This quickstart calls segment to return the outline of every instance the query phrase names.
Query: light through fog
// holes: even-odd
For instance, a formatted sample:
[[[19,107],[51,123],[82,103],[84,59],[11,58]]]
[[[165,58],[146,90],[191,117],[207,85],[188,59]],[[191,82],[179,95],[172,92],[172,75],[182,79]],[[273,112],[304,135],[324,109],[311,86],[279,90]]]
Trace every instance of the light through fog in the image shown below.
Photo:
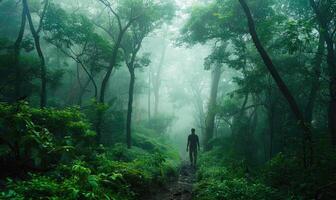
[[[193,87],[199,88],[204,110],[206,110],[210,91],[211,81],[211,70],[205,70],[204,63],[205,58],[210,54],[213,44],[196,45],[191,47],[183,45],[178,45],[177,42],[181,30],[189,16],[192,7],[196,5],[205,4],[205,1],[191,0],[189,1],[176,1],[178,9],[177,16],[173,19],[171,23],[156,31],[149,37],[145,41],[141,51],[151,53],[152,61],[148,68],[141,72],[141,76],[145,76],[149,73],[148,70],[155,71],[160,60],[163,49],[166,48],[162,68],[162,84],[160,92],[160,111],[167,115],[172,116],[174,119],[167,133],[170,137],[177,145],[181,151],[181,155],[185,155],[184,151],[186,144],[186,140],[191,128],[196,128],[196,132],[201,136],[201,128],[204,128],[199,121],[199,112],[194,100],[195,96]],[[220,86],[225,92],[222,94],[224,95],[234,90],[234,86],[231,79],[238,74],[231,69],[225,67]],[[142,95],[142,107],[139,112],[147,111],[147,102],[146,95]],[[174,99],[174,95],[181,94],[182,91],[185,96],[183,100],[178,100]],[[154,101],[153,96],[151,96],[152,103]]]
[[[160,200],[221,200],[328,199],[336,199],[336,76],[335,37],[336,7],[335,0],[88,0],[0,0],[0,199],[108,199],[133,200],[137,199]]]

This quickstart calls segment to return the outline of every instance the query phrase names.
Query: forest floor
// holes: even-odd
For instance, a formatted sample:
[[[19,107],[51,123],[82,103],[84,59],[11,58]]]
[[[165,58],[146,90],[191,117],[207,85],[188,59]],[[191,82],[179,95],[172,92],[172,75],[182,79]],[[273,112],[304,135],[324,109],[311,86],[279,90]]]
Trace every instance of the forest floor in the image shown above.
[[[195,174],[196,170],[194,167],[190,166],[189,162],[185,161],[183,161],[180,168],[178,178],[174,181],[168,184],[166,187],[162,188],[153,195],[150,199],[151,200],[191,200],[192,198],[192,191],[193,185],[196,180],[196,176]]]

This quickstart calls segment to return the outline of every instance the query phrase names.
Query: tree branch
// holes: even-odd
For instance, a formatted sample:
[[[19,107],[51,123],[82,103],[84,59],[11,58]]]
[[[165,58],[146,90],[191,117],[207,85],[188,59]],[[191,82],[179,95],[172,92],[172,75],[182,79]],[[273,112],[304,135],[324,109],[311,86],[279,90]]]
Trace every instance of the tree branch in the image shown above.
[[[45,0],[45,4],[43,9],[42,14],[40,17],[39,25],[36,31],[38,33],[41,31],[43,23],[44,18],[49,4],[49,0]]]

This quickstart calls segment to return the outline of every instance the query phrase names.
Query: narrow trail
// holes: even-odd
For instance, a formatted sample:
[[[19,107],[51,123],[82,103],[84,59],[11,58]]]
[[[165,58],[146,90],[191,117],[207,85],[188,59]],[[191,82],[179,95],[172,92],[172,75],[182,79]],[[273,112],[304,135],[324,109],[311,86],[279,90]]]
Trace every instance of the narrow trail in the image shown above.
[[[171,183],[166,187],[156,193],[150,200],[191,200],[192,198],[192,192],[193,184],[194,184],[196,180],[195,169],[189,165],[189,162],[183,161],[179,173],[178,179],[175,181]]]

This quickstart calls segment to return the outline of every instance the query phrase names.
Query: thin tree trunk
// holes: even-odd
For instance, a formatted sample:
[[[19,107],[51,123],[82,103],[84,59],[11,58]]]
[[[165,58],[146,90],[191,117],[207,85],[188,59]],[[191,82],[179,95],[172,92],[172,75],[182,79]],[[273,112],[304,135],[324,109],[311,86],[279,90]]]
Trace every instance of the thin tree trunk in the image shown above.
[[[128,148],[130,149],[132,145],[132,119],[133,103],[134,95],[135,75],[135,63],[137,55],[141,47],[141,46],[144,36],[142,36],[136,41],[135,45],[132,50],[130,60],[128,60],[127,55],[125,55],[125,62],[128,68],[130,75],[129,91],[128,102],[127,116],[126,127],[126,143]],[[124,48],[124,53],[126,54],[127,50]]]
[[[29,8],[27,1],[28,0],[23,0],[23,4],[26,14],[30,28],[31,32],[33,36],[36,50],[40,60],[41,86],[40,97],[40,107],[43,108],[46,106],[47,102],[47,94],[46,87],[47,83],[46,72],[45,59],[41,48],[40,41],[39,31],[40,29],[43,17],[43,14],[40,21],[39,28],[36,30],[33,23]],[[47,3],[49,2],[46,2],[45,5],[43,13],[47,8]]]
[[[269,129],[270,141],[269,158],[272,159],[273,155],[273,148],[274,132],[274,123],[275,107],[275,102],[271,102],[270,105],[268,116],[269,120],[268,119],[269,123]]]
[[[148,120],[152,119],[151,118],[151,69],[149,65],[148,67],[148,71],[149,69],[148,74],[148,96],[147,103],[148,105],[147,104],[148,108]]]
[[[200,119],[198,119],[201,130],[201,135],[203,136],[205,133],[205,115],[203,105],[203,101],[199,92],[195,92],[195,100],[196,108],[198,111],[198,118]]]
[[[132,117],[133,105],[134,91],[135,77],[135,73],[133,68],[129,68],[130,76],[129,93],[127,116],[126,129],[126,139],[127,147],[130,148],[131,148],[132,145],[131,140],[131,133]]]
[[[96,101],[98,97],[98,88],[93,76],[86,68],[83,62],[79,60],[78,61],[82,68],[88,76],[94,88],[94,97]]]
[[[323,55],[325,51],[325,41],[322,34],[320,34],[319,39],[319,43],[317,52],[315,56],[314,62],[313,73],[314,71],[314,76],[312,80],[311,87],[308,99],[306,106],[305,112],[306,120],[310,125],[313,117],[313,112],[315,105],[316,98],[320,87],[320,80],[322,63],[323,59]]]
[[[270,57],[266,51],[261,43],[259,38],[257,34],[253,18],[250,10],[248,6],[244,0],[239,0],[240,3],[247,17],[249,30],[253,41],[268,70],[272,76],[278,87],[281,92],[287,101],[290,107],[300,126],[304,133],[303,144],[303,154],[304,158],[303,159],[305,167],[309,166],[308,165],[308,161],[306,157],[306,142],[310,143],[309,144],[310,152],[309,151],[310,162],[312,162],[312,153],[313,155],[312,147],[312,143],[311,132],[310,128],[306,126],[304,116],[299,107],[296,101],[286,85],[280,76]]]
[[[120,47],[122,40],[123,37],[128,27],[126,29],[120,30],[117,41],[116,42],[113,49],[111,59],[109,63],[109,67],[107,72],[104,77],[101,85],[100,92],[99,103],[104,104],[105,102],[105,94],[108,83],[109,80],[113,70],[117,61],[117,56],[119,52]],[[103,114],[105,114],[101,111],[97,112],[96,130],[97,133],[96,140],[98,144],[100,142],[101,134],[101,126],[103,118]]]
[[[120,30],[118,37],[113,49],[111,59],[109,63],[109,67],[107,72],[105,75],[101,85],[99,102],[102,103],[106,102],[105,101],[105,94],[107,86],[109,80],[113,70],[117,61],[117,58],[123,37],[129,26],[126,26],[124,29]]]
[[[311,7],[312,7],[314,12],[315,12],[317,20],[319,24],[321,31],[326,43],[327,47],[327,61],[329,68],[330,83],[329,84],[329,91],[330,97],[328,113],[328,124],[329,130],[331,137],[331,142],[334,147],[336,147],[336,68],[335,49],[333,40],[332,35],[333,34],[329,33],[328,23],[321,13],[321,12],[318,6],[315,2],[314,0],[310,0]]]
[[[205,123],[206,125],[205,129],[204,144],[205,151],[207,151],[211,150],[211,146],[209,143],[213,136],[214,130],[216,111],[216,104],[218,89],[218,87],[221,75],[221,65],[217,64],[213,72],[212,77],[212,82],[211,86],[210,97],[208,105],[208,110]]]
[[[277,96],[276,98],[276,93],[272,93],[273,91],[272,82],[270,77],[268,75],[268,84],[266,96],[267,96],[267,106],[265,106],[267,111],[268,116],[269,130],[269,159],[272,159],[273,155],[274,133],[275,129],[274,125],[275,121],[274,116],[275,118],[275,113],[277,101],[276,102]]]
[[[21,45],[25,30],[26,22],[26,10],[23,6],[22,11],[21,20],[21,24],[18,36],[14,44],[14,51],[13,60],[13,64],[15,68],[15,101],[21,97],[21,72],[19,60],[20,54]]]
[[[78,105],[81,106],[82,104],[82,100],[87,88],[91,81],[90,77],[85,83],[81,89],[78,96]]]
[[[166,56],[167,45],[165,42],[164,45],[159,62],[155,77],[154,78],[154,82],[153,86],[154,92],[154,115],[156,116],[158,113],[159,103],[160,99],[160,95],[161,79],[161,74],[164,61]],[[166,39],[167,35],[167,31],[166,31],[164,36],[164,40]]]
[[[246,93],[242,104],[239,110],[236,114],[238,115],[234,117],[234,123],[232,125],[232,132],[233,134],[237,134],[237,129],[239,132],[240,124],[238,123],[236,123],[236,121],[240,121],[244,115],[246,110],[246,106],[249,98],[249,93]]]

